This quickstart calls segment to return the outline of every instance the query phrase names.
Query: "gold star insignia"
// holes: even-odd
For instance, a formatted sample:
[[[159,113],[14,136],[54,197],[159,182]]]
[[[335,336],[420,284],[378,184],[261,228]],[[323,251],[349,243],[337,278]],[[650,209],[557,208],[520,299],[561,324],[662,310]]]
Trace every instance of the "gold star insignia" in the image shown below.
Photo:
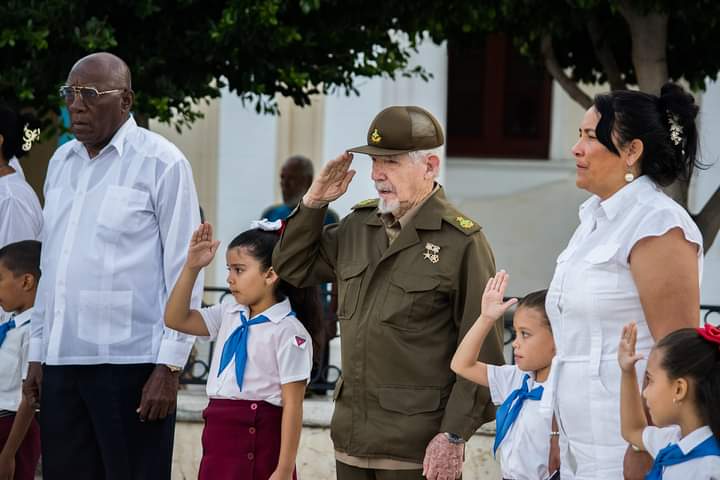
[[[379,132],[377,128],[375,128],[372,133],[370,137],[370,140],[374,143],[379,143],[382,139],[382,137]]]

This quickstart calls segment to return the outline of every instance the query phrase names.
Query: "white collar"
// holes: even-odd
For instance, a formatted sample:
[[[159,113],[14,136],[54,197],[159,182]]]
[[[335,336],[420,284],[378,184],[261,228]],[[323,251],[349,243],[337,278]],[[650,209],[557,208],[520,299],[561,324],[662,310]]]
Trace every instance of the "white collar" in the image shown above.
[[[690,433],[684,437],[677,443],[683,453],[686,455],[691,451],[700,444],[713,435],[713,433],[709,426],[703,426]]]
[[[20,327],[26,324],[30,321],[32,315],[33,309],[32,307],[19,314],[14,314],[10,316],[10,319],[14,319],[16,328]]]
[[[287,298],[273,305],[264,311],[256,315],[253,318],[257,317],[258,315],[262,315],[268,318],[273,323],[278,323],[288,316],[292,311],[292,309],[289,301]],[[228,307],[228,311],[231,313],[237,313],[242,312],[249,316],[249,307],[233,301]]]
[[[98,156],[111,147],[115,149],[120,157],[122,157],[124,151],[125,141],[129,134],[133,132],[138,128],[133,116],[131,114],[128,119],[123,124],[115,133],[110,141],[98,154]],[[76,140],[76,144],[69,150],[72,152],[79,153],[85,148],[83,144]],[[87,153],[86,148],[85,151]]]
[[[579,214],[580,220],[585,220],[591,217],[597,218],[602,213],[611,221],[623,210],[628,208],[628,204],[639,201],[637,197],[646,191],[659,189],[647,175],[643,175],[632,182],[626,185],[605,200],[601,200],[597,195],[594,195],[580,206]]]

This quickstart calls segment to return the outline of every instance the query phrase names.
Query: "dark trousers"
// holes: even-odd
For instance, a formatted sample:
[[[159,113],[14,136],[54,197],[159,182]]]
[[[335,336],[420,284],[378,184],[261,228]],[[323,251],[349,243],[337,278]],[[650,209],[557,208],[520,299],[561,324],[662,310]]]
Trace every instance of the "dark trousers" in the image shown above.
[[[15,456],[15,467],[14,480],[33,480],[35,476],[35,472],[39,461],[41,445],[39,427],[37,421],[33,419],[26,435],[19,447]],[[8,416],[0,417],[0,450],[4,447],[10,433],[15,417],[13,414]]]
[[[175,414],[158,421],[141,422],[136,411],[140,404],[142,388],[155,367],[151,364],[131,365],[100,365],[43,366],[40,421],[42,440],[43,480],[50,480],[159,480],[170,480],[171,472]]]
[[[338,461],[336,461],[336,472],[337,480],[426,480],[422,474],[422,470],[390,470],[368,469],[351,466]]]

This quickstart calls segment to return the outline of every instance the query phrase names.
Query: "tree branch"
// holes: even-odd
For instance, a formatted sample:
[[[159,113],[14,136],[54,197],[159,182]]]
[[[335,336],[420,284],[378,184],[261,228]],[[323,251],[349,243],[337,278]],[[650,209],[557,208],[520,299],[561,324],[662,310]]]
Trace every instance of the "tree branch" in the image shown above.
[[[693,217],[703,236],[704,250],[707,253],[713,244],[720,229],[720,188],[718,188],[711,197],[699,213]]]
[[[578,86],[576,82],[569,78],[560,66],[555,55],[552,44],[552,40],[549,34],[545,34],[541,41],[541,51],[545,59],[545,65],[547,70],[566,92],[568,95],[585,109],[589,108],[592,104],[592,99]]]
[[[622,90],[628,88],[622,77],[617,63],[615,57],[610,48],[596,15],[592,14],[587,22],[588,32],[590,36],[596,56],[602,66],[612,90]]]

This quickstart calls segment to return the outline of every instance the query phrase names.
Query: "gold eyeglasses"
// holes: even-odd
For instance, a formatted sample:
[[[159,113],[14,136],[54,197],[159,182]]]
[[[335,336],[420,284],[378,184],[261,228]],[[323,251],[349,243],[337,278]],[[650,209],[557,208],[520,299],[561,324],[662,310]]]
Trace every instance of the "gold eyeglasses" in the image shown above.
[[[60,87],[59,92],[60,95],[65,101],[69,105],[73,103],[77,94],[79,94],[81,99],[87,104],[91,103],[97,100],[100,96],[113,93],[123,92],[125,89],[115,89],[103,91],[98,91],[95,87],[81,86],[69,86],[65,85]]]

